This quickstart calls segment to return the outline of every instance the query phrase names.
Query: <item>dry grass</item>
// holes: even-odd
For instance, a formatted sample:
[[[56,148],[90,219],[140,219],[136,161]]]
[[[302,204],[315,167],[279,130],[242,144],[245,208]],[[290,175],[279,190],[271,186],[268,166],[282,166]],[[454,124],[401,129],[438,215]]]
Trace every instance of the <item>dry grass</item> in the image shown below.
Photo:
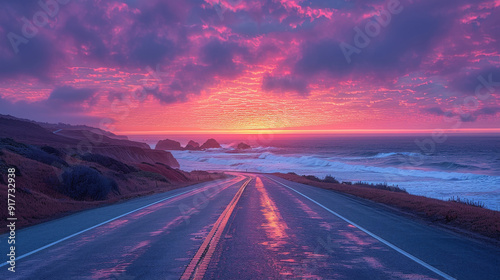
[[[125,174],[105,167],[97,163],[87,162],[87,166],[97,169],[103,174],[116,180],[120,193],[110,192],[106,200],[98,201],[77,201],[58,191],[58,187],[61,183],[60,176],[63,170],[3,149],[0,155],[3,162],[9,166],[16,166],[17,171],[16,182],[16,207],[17,227],[21,228],[64,216],[75,212],[145,195],[163,192],[218,178],[222,178],[223,174],[213,174],[209,176],[196,176],[196,172],[190,173],[174,170],[161,164],[147,171],[156,176],[137,176],[136,172]],[[5,171],[1,175],[4,180],[0,180],[0,208],[7,209],[6,200],[7,189]],[[0,219],[6,220],[7,211],[0,211]],[[166,176],[169,182],[156,179]],[[0,233],[6,232],[8,228],[0,228]]]
[[[351,185],[328,183],[313,181],[298,175],[277,173],[273,174],[287,180],[344,193],[367,199],[394,207],[412,213],[435,222],[480,234],[500,241],[500,212],[487,209],[464,203],[458,203],[454,201],[446,201],[413,195],[407,193],[376,189],[360,185]]]
[[[479,201],[471,200],[473,199],[462,198],[458,196],[456,197],[454,196],[447,200],[453,202],[460,203],[472,206],[483,208],[485,208],[485,204],[483,202]]]

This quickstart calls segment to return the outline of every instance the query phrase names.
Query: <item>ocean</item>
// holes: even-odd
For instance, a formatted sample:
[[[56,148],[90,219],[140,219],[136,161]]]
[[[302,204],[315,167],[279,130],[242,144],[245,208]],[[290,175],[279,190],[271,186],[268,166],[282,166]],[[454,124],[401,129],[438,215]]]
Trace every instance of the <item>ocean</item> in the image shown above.
[[[380,183],[386,183],[404,188],[412,194],[446,200],[452,197],[460,197],[482,202],[490,209],[500,210],[500,135],[449,135],[443,138],[434,138],[429,135],[383,136],[316,135],[310,136],[302,135],[290,136],[266,135],[227,136],[217,139],[217,135],[213,136],[221,143],[222,148],[203,151],[172,151],[173,156],[179,161],[182,170],[232,170],[258,172],[293,172],[300,175],[314,175],[321,178],[330,175],[341,181]],[[202,144],[207,138],[192,136],[177,137],[173,136],[134,136],[131,140],[143,141],[154,147],[157,140],[167,138],[180,141],[184,146],[190,137]],[[251,144],[252,149],[238,152],[231,146],[240,142]]]

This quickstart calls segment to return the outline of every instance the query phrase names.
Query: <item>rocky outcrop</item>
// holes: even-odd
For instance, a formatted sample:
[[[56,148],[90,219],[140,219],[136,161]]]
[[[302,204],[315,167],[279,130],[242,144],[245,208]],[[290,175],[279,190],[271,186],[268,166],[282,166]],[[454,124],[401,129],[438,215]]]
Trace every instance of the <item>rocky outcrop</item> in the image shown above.
[[[217,148],[221,148],[220,144],[214,139],[212,138],[210,139],[209,139],[199,148],[203,150],[204,149]]]
[[[242,142],[238,144],[236,148],[240,150],[250,149],[252,147],[247,144]]]
[[[182,150],[181,144],[178,142],[173,140],[167,139],[163,140],[161,140],[156,144],[155,149],[156,150]]]
[[[192,140],[190,140],[187,145],[186,145],[184,149],[187,150],[199,150],[200,148],[200,147],[199,143]]]
[[[175,168],[179,168],[180,166],[177,160],[173,156],[170,152],[159,150],[144,149],[136,147],[111,146],[109,147],[94,147],[91,152],[94,153],[104,155],[115,159],[122,162],[133,165],[138,164],[144,162],[152,164],[161,163],[169,166]]]

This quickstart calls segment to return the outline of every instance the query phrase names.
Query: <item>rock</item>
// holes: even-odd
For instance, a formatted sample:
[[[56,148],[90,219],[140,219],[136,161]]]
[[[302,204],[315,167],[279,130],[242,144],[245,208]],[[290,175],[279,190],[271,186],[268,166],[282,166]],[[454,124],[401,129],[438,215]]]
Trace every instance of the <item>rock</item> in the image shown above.
[[[242,142],[238,144],[236,148],[240,150],[250,149],[252,147],[247,144]]]
[[[182,150],[182,148],[179,142],[173,140],[167,139],[163,140],[161,140],[156,144],[155,149],[156,150]]]
[[[219,148],[221,148],[220,144],[214,139],[209,139],[199,148],[202,149]]]
[[[200,147],[199,143],[192,140],[190,140],[187,145],[186,145],[184,149],[187,150],[199,150],[200,148]]]

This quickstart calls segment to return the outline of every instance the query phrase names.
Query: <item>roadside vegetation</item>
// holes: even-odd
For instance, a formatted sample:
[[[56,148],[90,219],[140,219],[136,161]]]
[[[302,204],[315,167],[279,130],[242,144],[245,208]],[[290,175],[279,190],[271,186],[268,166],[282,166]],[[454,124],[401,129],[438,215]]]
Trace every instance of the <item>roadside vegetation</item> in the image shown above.
[[[157,151],[150,158],[146,157],[148,150],[135,147],[109,147],[119,151],[123,149],[126,153],[117,158],[97,152],[106,152],[106,149],[92,149],[93,153],[78,153],[77,149],[43,143],[35,145],[20,142],[10,138],[0,138],[0,169],[15,168],[17,224],[19,228],[43,222],[85,209],[116,202],[140,196],[163,192],[202,182],[224,178],[225,174],[200,171],[185,172],[164,163],[169,157],[165,158],[160,156],[171,156],[171,153]],[[0,176],[0,192],[7,193],[7,179],[6,173]],[[6,219],[7,212],[0,214],[0,219]],[[6,228],[0,229],[0,233],[5,232]],[[149,163],[141,162],[149,158]],[[59,137],[52,134],[48,134],[52,137]]]
[[[116,181],[111,178],[104,176],[98,171],[87,166],[77,165],[66,169],[61,176],[62,176],[62,183],[59,188],[60,192],[76,200],[104,200],[108,198],[108,194],[112,191],[117,194],[120,194]]]
[[[130,173],[139,171],[139,169],[112,158],[103,155],[97,154],[87,153],[82,155],[78,155],[79,158],[84,161],[96,163],[104,167],[123,174],[128,174]]]
[[[352,183],[348,182],[339,183],[330,178],[323,180],[313,176],[302,176],[292,173],[285,174],[279,173],[274,173],[273,175],[292,181],[338,192],[354,196],[390,206],[405,213],[420,217],[433,223],[439,224],[462,232],[466,232],[478,234],[500,241],[500,212],[484,208],[484,203],[458,197],[452,198],[448,201],[441,200],[409,194],[403,189],[401,189],[396,186],[389,186],[385,184],[368,184],[361,182]]]
[[[465,204],[466,205],[482,208],[485,208],[485,206],[484,202],[472,200],[473,199],[462,198],[458,196],[456,197],[454,196],[450,198],[449,197],[448,201]]]
[[[15,141],[10,138],[0,138],[0,150],[4,149],[20,155],[27,158],[46,164],[51,165],[64,166],[68,166],[68,163],[58,156],[53,154],[56,149],[50,147],[50,149],[46,146],[42,148],[37,147],[32,145],[29,145]],[[51,151],[51,153],[46,151]]]
[[[401,188],[397,185],[389,185],[386,183],[379,183],[375,184],[366,182],[359,181],[355,182],[345,181],[339,182],[336,178],[331,175],[327,175],[323,180],[315,176],[309,175],[302,175],[301,177],[305,178],[305,179],[317,182],[337,184],[352,186],[358,186],[377,189],[390,191],[395,192],[408,193],[405,188]],[[298,176],[300,176],[293,172],[289,172],[288,174]]]

